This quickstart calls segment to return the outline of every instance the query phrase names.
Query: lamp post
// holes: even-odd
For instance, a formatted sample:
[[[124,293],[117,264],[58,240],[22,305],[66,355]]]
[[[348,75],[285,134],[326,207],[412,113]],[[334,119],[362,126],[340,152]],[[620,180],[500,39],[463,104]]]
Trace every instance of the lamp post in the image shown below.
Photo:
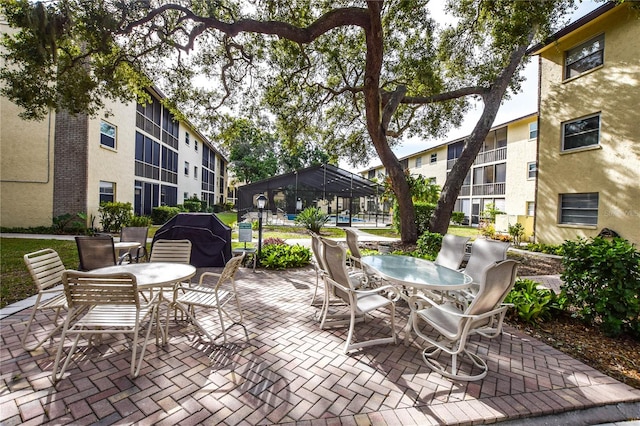
[[[260,194],[257,198],[258,215],[259,223],[258,246],[258,251],[257,255],[258,265],[260,262],[262,242],[262,229],[263,211],[265,207],[267,199],[264,194]]]
[[[297,213],[302,210],[302,201],[300,197],[298,197],[296,203],[296,213]]]

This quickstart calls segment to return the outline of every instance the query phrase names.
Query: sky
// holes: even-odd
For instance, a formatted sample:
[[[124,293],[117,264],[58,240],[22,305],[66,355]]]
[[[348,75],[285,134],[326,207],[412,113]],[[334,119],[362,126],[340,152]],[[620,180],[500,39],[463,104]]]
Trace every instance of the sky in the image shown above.
[[[509,100],[503,102],[497,114],[494,126],[528,115],[537,111],[538,93],[538,62],[537,57],[532,57],[524,72],[525,80],[522,85],[521,91],[517,94],[512,94]],[[481,102],[474,109],[470,110],[460,127],[451,130],[441,138],[427,141],[419,138],[408,139],[392,150],[400,158],[429,148],[437,145],[469,135],[481,114],[482,108]],[[575,21],[598,7],[603,5],[603,1],[583,0],[570,18],[570,22]],[[340,167],[355,173],[381,164],[380,159],[376,158],[366,166],[354,167],[344,162],[339,163]],[[444,14],[435,8],[431,11],[438,21],[444,19]]]

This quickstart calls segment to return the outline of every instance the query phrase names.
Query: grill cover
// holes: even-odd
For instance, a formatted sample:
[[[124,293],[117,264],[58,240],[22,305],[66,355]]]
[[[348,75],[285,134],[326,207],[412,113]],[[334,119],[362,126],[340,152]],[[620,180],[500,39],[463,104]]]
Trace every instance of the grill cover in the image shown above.
[[[203,213],[180,213],[165,223],[154,235],[153,242],[159,239],[176,240],[186,239],[191,241],[192,247],[190,264],[196,267],[215,267],[224,266],[232,256],[231,245],[231,228],[227,226],[213,214]]]

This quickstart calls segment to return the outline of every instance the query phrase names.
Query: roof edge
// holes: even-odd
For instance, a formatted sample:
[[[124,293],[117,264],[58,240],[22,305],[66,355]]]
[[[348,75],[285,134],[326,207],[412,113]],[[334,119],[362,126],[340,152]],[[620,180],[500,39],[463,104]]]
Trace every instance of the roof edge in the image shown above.
[[[608,1],[608,2],[561,29],[545,39],[545,40],[527,49],[526,55],[537,55],[544,48],[576,30],[620,5],[613,1]]]

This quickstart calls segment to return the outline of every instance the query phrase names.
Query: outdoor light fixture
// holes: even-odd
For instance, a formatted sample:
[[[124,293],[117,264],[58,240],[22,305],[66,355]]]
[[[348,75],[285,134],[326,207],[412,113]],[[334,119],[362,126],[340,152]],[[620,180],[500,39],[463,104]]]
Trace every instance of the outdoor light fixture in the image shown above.
[[[262,231],[263,211],[265,207],[267,199],[264,194],[260,194],[257,198],[256,203],[257,201],[258,213],[259,224],[258,245],[257,262],[259,265],[261,256],[262,236]]]
[[[296,203],[296,209],[297,211],[301,211],[302,209],[302,202],[301,198],[298,197]]]

